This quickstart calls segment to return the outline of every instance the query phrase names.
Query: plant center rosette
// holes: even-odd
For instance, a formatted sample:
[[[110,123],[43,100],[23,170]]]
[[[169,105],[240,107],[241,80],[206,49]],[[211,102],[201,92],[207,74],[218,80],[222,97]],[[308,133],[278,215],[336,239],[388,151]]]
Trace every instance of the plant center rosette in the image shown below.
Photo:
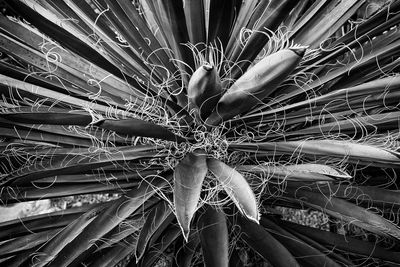
[[[306,48],[301,46],[292,46],[270,54],[264,57],[246,71],[241,77],[234,81],[226,77],[221,79],[220,74],[223,63],[214,64],[215,60],[211,56],[209,60],[198,60],[198,66],[191,76],[187,88],[187,109],[190,115],[182,119],[186,133],[181,135],[175,144],[173,149],[169,146],[164,152],[169,154],[166,158],[169,167],[174,169],[173,205],[178,222],[186,240],[190,231],[190,224],[197,209],[205,203],[212,203],[216,205],[232,201],[240,212],[249,219],[258,223],[259,219],[258,204],[254,188],[260,187],[260,182],[254,186],[236,169],[241,163],[249,159],[245,151],[239,151],[231,148],[236,144],[252,141],[254,137],[245,128],[241,127],[240,118],[259,105],[263,104],[263,100],[272,95],[278,87],[288,78],[298,65],[306,52]],[[236,122],[231,119],[237,118]]]

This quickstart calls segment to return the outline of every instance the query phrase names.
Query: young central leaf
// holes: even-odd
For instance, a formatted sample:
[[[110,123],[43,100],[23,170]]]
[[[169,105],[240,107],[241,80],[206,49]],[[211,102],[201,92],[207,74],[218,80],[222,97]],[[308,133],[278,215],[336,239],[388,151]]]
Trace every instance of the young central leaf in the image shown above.
[[[206,153],[200,149],[192,153],[188,153],[185,157],[176,167],[174,173],[174,203],[176,212],[176,216],[186,241],[187,241],[190,229],[190,224],[197,207],[199,201],[202,184],[207,172]]]
[[[216,68],[210,65],[206,64],[196,70],[193,74],[189,82],[188,87],[188,97],[191,103],[195,104],[200,111],[200,117],[204,120],[209,116],[216,105],[221,96],[222,92],[222,88],[221,81]]]
[[[206,124],[217,126],[222,121],[230,119],[237,115],[248,111],[253,107],[261,102],[265,98],[273,93],[276,89],[298,65],[305,52],[305,48],[301,47],[295,47],[287,49],[281,50],[266,57],[260,61],[250,69],[234,83],[222,97],[219,101],[216,108],[207,120]]]

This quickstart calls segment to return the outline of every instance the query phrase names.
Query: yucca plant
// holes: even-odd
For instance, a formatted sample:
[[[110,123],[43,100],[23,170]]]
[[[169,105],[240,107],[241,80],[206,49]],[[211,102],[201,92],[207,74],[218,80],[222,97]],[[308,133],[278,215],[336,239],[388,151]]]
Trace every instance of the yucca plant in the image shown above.
[[[399,139],[399,101],[400,1],[326,0],[281,1],[199,0],[64,0],[1,0],[0,33],[0,148],[0,199],[3,207],[19,202],[58,198],[83,194],[116,193],[119,199],[0,223],[0,266],[121,266],[122,261],[129,266],[154,266],[162,254],[168,253],[174,266],[259,266],[255,258],[274,266],[337,266],[400,265],[398,214],[400,206],[397,175],[400,166]],[[276,206],[320,211],[336,222],[357,226],[359,235],[348,233],[344,235],[281,220]]]

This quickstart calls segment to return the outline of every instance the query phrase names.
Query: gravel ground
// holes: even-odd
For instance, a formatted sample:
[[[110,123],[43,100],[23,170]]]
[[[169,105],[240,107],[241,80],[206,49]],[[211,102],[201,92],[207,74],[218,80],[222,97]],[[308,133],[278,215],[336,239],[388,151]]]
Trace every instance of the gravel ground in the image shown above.
[[[312,210],[300,210],[291,208],[281,207],[274,207],[281,215],[283,220],[285,220],[303,225],[316,228],[323,230],[329,231],[330,227],[329,217],[326,215],[324,213]]]
[[[42,200],[38,201],[34,201],[18,203],[10,205],[6,207],[0,207],[0,223],[2,222],[25,217],[31,215],[36,215],[51,212],[57,210],[57,208],[53,207],[50,200]]]

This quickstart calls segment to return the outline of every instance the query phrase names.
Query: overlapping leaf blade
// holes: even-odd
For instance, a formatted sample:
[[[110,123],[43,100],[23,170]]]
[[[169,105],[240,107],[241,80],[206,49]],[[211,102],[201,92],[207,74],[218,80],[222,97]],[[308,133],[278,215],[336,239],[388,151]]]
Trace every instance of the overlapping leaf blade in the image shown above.
[[[242,239],[273,264],[279,266],[338,264],[348,265],[398,263],[397,246],[399,234],[393,214],[399,211],[397,178],[399,165],[398,138],[399,115],[398,92],[399,1],[360,1],[235,1],[147,1],[14,0],[5,2],[0,18],[0,158],[1,204],[74,195],[112,192],[122,194],[122,198],[111,202],[22,219],[0,224],[1,265],[16,266],[37,263],[41,266],[85,265],[94,266],[116,266],[139,248],[143,255],[140,260],[130,258],[130,266],[155,264],[161,254],[173,248],[183,266],[189,266],[192,260],[199,259],[197,231],[188,231],[205,222],[195,214],[200,200],[212,201],[230,196],[240,211],[254,221],[258,221],[259,213],[276,212],[275,204],[299,209],[307,206],[357,224],[370,236],[379,240],[376,244],[275,220],[261,220],[261,226],[241,217],[228,215],[233,230],[242,225]],[[272,86],[260,83],[256,75],[251,78],[266,94],[256,96],[256,102],[243,104],[249,109],[238,109],[239,104],[229,106],[236,112],[210,127],[197,118],[188,102],[188,82],[199,62],[210,61],[221,78],[221,91],[228,90],[247,69],[272,52],[299,47],[292,42],[310,46],[302,59]],[[147,179],[169,170],[175,165],[175,188],[162,178],[159,185],[169,184],[166,188],[147,187]],[[156,208],[160,201],[173,201],[178,223],[170,211],[168,216]],[[144,227],[131,224],[145,215],[150,214]],[[381,247],[388,236],[395,246],[389,251]],[[213,258],[208,247],[202,245],[207,259]],[[185,238],[189,240],[183,252],[179,252]],[[197,149],[205,150],[198,163]],[[225,238],[225,228],[214,231]],[[238,256],[235,248],[231,261]],[[204,179],[208,168],[211,175]],[[58,233],[53,239],[48,233]],[[241,241],[229,243],[241,246]]]
[[[214,159],[207,159],[207,165],[209,169],[214,175],[218,182],[220,182],[223,188],[238,208],[242,214],[254,222],[258,223],[259,217],[259,213],[257,203],[257,201],[253,192],[245,178],[238,172],[224,163],[218,160]]]
[[[163,224],[169,224],[171,221],[171,217],[172,211],[168,205],[164,200],[156,206],[152,210],[147,217],[146,221],[141,230],[139,236],[137,240],[135,251],[136,260],[139,261],[144,254],[147,245],[151,237],[154,233]]]
[[[72,241],[67,244],[55,255],[54,255],[50,266],[65,266],[72,263],[78,259],[83,258],[85,252],[89,252],[94,240],[98,240],[121,222],[136,210],[142,206],[144,202],[156,193],[153,187],[160,188],[168,182],[164,179],[156,178],[154,179],[150,179],[141,184],[138,188],[130,190],[127,194],[113,203],[84,228],[86,229],[76,236]]]
[[[238,224],[241,228],[243,240],[256,251],[264,258],[270,262],[275,266],[300,266],[296,260],[293,256],[284,246],[265,230],[262,226],[251,221],[247,220],[243,217],[238,217]]]

